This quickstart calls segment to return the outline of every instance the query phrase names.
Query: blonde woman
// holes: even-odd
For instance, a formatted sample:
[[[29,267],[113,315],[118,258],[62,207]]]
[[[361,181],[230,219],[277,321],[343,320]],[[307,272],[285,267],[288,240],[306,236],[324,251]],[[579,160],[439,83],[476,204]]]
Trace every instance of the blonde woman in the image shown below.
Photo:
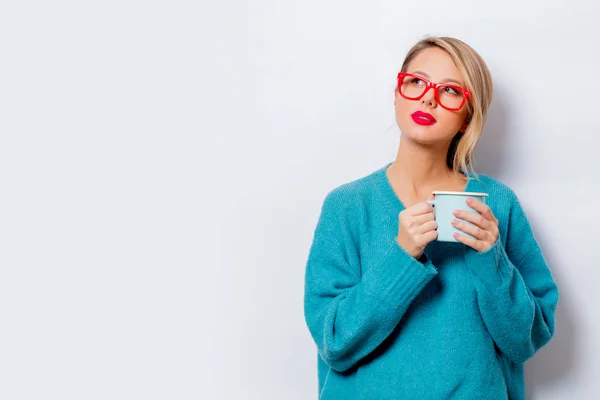
[[[531,227],[515,193],[505,185],[472,169],[472,155],[481,133],[492,98],[491,76],[483,60],[470,46],[455,38],[434,37],[421,40],[409,52],[398,75],[394,101],[396,120],[402,134],[396,160],[367,176],[342,185],[331,191],[325,198],[306,265],[305,286],[305,319],[318,350],[319,400],[380,399],[525,399],[523,364],[552,338],[554,330],[554,315],[558,299],[558,290]],[[488,193],[486,203],[475,200],[468,203],[476,212],[456,212],[454,225],[462,234],[455,235],[456,242],[437,242],[437,225],[430,201],[433,190]]]

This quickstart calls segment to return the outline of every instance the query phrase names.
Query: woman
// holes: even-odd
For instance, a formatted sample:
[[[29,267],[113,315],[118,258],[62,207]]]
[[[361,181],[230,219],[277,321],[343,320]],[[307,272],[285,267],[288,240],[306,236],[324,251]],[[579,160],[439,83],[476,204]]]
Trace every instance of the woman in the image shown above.
[[[457,39],[433,37],[422,40],[410,50],[399,73],[394,102],[397,123],[402,133],[397,156],[394,162],[365,177],[340,186],[328,194],[323,205],[306,266],[305,295],[305,316],[307,325],[318,349],[319,399],[525,399],[523,363],[550,340],[554,331],[554,315],[559,293],[530,225],[517,197],[511,189],[494,179],[472,170],[472,154],[481,133],[492,96],[491,76],[483,60],[472,48]],[[426,202],[434,190],[483,192],[489,195],[485,203],[474,201],[467,203],[478,212],[457,212],[455,226],[468,235],[456,235],[457,243],[438,241],[432,206]]]

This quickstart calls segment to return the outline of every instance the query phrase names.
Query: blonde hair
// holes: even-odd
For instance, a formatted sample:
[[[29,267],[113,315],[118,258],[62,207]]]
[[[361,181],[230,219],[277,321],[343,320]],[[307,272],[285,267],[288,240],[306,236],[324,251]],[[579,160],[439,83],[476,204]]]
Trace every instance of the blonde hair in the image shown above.
[[[467,121],[468,126],[465,132],[458,132],[453,139],[448,151],[447,158],[447,165],[458,173],[470,171],[477,178],[477,174],[473,168],[473,153],[482,132],[493,96],[493,88],[491,75],[484,61],[478,53],[465,43],[457,39],[449,37],[428,37],[421,40],[410,49],[406,56],[400,71],[406,72],[409,64],[420,52],[428,48],[437,47],[447,52],[453,60],[464,80],[465,87],[472,93],[467,103],[468,111]]]

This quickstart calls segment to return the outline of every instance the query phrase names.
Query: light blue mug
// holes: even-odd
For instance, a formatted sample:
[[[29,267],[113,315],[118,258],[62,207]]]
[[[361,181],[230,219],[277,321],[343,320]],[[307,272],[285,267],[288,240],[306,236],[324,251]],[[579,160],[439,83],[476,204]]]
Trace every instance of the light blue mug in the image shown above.
[[[465,203],[468,197],[484,203],[488,194],[484,193],[468,192],[434,191],[435,199],[426,201],[434,207],[434,216],[438,226],[437,230],[438,234],[437,241],[452,242],[458,242],[453,236],[455,232],[472,238],[472,236],[454,227],[450,222],[454,219],[460,219],[455,217],[453,213],[456,209],[479,213]],[[468,221],[463,221],[468,223]]]

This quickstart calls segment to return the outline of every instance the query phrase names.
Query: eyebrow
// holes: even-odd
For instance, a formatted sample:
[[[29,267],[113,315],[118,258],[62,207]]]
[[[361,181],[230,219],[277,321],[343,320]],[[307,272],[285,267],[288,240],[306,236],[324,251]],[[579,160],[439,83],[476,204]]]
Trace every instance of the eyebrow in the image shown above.
[[[455,83],[460,86],[462,87],[463,85],[461,82],[450,78],[447,78],[441,82],[448,82]],[[430,77],[427,73],[420,71],[414,71],[413,74],[416,74],[424,76],[426,78],[430,79]]]

